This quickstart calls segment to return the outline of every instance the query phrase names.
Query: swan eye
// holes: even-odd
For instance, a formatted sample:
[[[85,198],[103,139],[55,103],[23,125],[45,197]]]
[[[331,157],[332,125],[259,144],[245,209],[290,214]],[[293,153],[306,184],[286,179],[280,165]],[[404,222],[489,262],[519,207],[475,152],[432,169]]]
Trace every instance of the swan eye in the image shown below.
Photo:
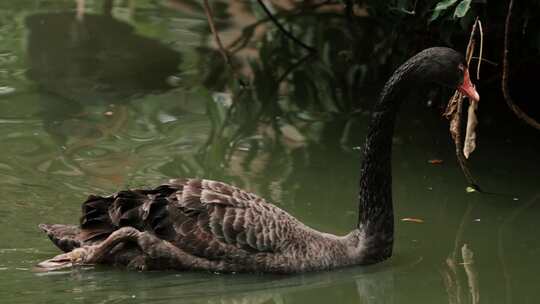
[[[466,69],[464,65],[460,63],[458,66],[459,73],[457,74],[459,74],[458,83],[462,83],[464,79],[464,74]]]

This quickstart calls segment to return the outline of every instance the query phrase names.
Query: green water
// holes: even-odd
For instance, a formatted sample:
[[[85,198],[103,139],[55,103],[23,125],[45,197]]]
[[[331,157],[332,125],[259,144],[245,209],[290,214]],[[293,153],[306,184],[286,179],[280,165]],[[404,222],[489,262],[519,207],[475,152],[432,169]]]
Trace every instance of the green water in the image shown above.
[[[160,272],[139,273],[104,267],[49,273],[32,273],[32,265],[59,252],[37,228],[38,223],[77,223],[82,200],[90,193],[106,194],[127,187],[153,186],[171,177],[188,176],[218,179],[260,194],[316,229],[342,234],[354,226],[357,214],[355,199],[361,158],[359,152],[366,131],[368,115],[364,110],[348,116],[351,108],[367,108],[389,71],[374,72],[371,66],[383,63],[360,54],[359,64],[348,64],[333,53],[335,49],[319,41],[323,55],[278,81],[286,70],[304,51],[282,39],[269,23],[256,31],[253,37],[233,56],[239,76],[254,85],[243,89],[230,75],[214,45],[201,7],[194,1],[137,1],[130,10],[128,1],[116,1],[109,18],[102,13],[100,1],[87,1],[85,15],[77,22],[74,1],[22,1],[0,2],[0,285],[0,303],[437,303],[538,303],[540,236],[536,230],[540,212],[539,135],[516,123],[509,130],[506,123],[487,119],[481,123],[480,145],[472,160],[472,171],[485,189],[505,195],[484,195],[465,193],[466,183],[456,163],[445,123],[432,111],[407,107],[401,114],[394,140],[394,194],[396,218],[395,257],[379,265],[293,276]],[[221,2],[216,8],[223,41],[229,46],[246,26],[265,16],[249,2]],[[305,40],[315,41],[314,35],[331,35],[314,30],[304,35]],[[229,110],[228,103],[230,95],[240,106]],[[443,165],[428,164],[429,159],[444,159]],[[464,260],[467,250],[474,258]],[[403,221],[406,217],[422,221]]]

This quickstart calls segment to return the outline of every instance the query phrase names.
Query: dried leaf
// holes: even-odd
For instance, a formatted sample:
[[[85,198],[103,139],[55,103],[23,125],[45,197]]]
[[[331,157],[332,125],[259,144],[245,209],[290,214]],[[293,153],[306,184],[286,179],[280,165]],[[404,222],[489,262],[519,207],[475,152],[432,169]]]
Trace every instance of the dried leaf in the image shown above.
[[[457,109],[459,98],[459,91],[456,90],[454,94],[450,100],[449,101],[446,109],[443,115],[446,118],[450,120],[453,116]]]
[[[444,115],[447,119],[451,120],[450,125],[450,132],[456,147],[456,156],[459,164],[469,184],[476,185],[476,183],[467,165],[466,159],[463,153],[464,149],[462,141],[461,128],[461,118],[464,95],[460,93],[456,90],[448,105]],[[473,54],[475,45],[474,35],[476,28],[480,23],[477,17],[476,20],[472,28],[466,54],[467,64],[469,64]]]
[[[461,135],[461,107],[463,98],[460,92],[457,96],[458,96],[456,104],[456,109],[452,116],[451,115],[450,129],[449,129],[452,137],[456,145],[456,146],[460,145]]]
[[[422,223],[424,222],[424,220],[416,218],[402,218],[401,221],[406,222]]]
[[[468,118],[466,131],[466,135],[464,143],[463,151],[465,158],[469,158],[470,154],[475,150],[476,146],[476,132],[475,132],[478,121],[476,115],[476,110],[478,106],[478,102],[470,101],[468,111]]]
[[[430,159],[432,160],[428,160],[428,163],[435,165],[439,165],[443,163],[444,161],[440,159]]]

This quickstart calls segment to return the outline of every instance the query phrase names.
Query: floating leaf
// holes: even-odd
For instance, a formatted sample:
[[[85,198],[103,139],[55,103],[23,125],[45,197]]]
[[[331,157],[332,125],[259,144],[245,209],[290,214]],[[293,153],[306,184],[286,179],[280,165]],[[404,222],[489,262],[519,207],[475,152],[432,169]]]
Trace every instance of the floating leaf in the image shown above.
[[[457,5],[455,10],[454,13],[454,18],[460,18],[464,17],[470,8],[471,0],[463,0]]]
[[[424,220],[416,218],[402,218],[401,221],[406,222],[422,223],[424,222]]]
[[[465,189],[467,193],[470,193],[478,191],[473,187],[469,186],[467,187],[465,188],[467,189]]]
[[[428,163],[435,165],[439,165],[443,163],[444,161],[440,159],[430,159],[432,160],[428,160]]]

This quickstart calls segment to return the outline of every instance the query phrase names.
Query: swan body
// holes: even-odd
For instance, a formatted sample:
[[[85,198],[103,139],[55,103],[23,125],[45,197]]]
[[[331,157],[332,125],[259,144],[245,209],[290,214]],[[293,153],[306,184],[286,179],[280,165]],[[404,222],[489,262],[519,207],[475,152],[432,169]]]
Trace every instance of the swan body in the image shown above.
[[[221,182],[195,179],[178,179],[150,190],[137,190],[123,191],[110,196],[90,196],[83,206],[83,212],[80,229],[71,225],[71,236],[61,232],[67,226],[51,225],[41,225],[42,229],[47,232],[55,244],[72,255],[71,251],[77,248],[85,248],[85,243],[95,247],[92,254],[100,247],[111,253],[105,254],[110,263],[145,269],[195,269],[225,272],[270,272],[277,273],[300,272],[334,268],[361,262],[365,242],[359,242],[360,231],[356,230],[345,236],[337,236],[317,231],[305,225],[283,210],[253,194]],[[140,259],[122,261],[122,255],[144,257]],[[103,262],[101,257],[90,261],[87,255],[85,263]],[[104,240],[112,237],[120,240],[104,245]],[[137,249],[126,242],[140,243]],[[86,248],[75,254],[88,254]],[[66,256],[56,260],[64,261]]]
[[[285,211],[254,194],[221,182],[202,179],[176,179],[156,188],[121,191],[109,196],[90,196],[83,204],[80,225],[40,225],[40,227],[64,253],[38,264],[37,268],[45,271],[85,264],[109,264],[144,270],[158,269],[199,270],[230,272],[294,273],[330,269],[352,265],[371,264],[384,260],[392,255],[393,237],[393,213],[391,193],[391,142],[395,117],[403,93],[419,82],[436,82],[460,90],[473,99],[478,100],[478,95],[469,80],[466,66],[461,55],[449,48],[431,48],[418,53],[397,69],[385,86],[375,107],[364,150],[364,159],[361,170],[359,202],[359,220],[357,226],[347,235],[339,236],[318,231],[307,226]]]

